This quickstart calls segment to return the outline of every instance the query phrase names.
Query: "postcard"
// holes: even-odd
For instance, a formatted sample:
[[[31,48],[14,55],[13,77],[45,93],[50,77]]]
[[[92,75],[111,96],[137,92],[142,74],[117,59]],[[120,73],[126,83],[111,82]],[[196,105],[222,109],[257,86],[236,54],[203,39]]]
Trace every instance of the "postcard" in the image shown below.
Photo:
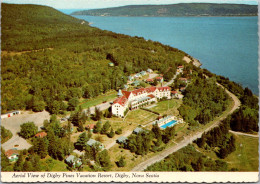
[[[3,0],[1,7],[2,16],[1,27],[1,182],[189,182],[257,182],[259,171],[258,141],[259,137],[258,39],[258,2],[246,0],[242,2],[233,0],[226,1],[202,0],[164,0],[92,0],[86,1],[52,0],[19,0]]]

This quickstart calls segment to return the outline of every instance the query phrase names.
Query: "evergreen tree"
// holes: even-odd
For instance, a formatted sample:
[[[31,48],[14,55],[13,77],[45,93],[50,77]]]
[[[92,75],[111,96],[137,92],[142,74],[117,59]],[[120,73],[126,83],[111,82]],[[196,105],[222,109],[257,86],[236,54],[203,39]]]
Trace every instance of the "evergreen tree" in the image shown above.
[[[75,148],[82,151],[85,147],[86,143],[89,139],[89,138],[86,133],[87,132],[84,132],[80,134],[78,138],[76,143],[75,144]]]
[[[111,129],[109,133],[107,135],[109,138],[113,138],[115,134],[115,131],[114,133],[112,126]]]
[[[74,111],[77,106],[78,106],[79,102],[78,98],[73,98],[69,100],[68,103],[68,110],[70,111]]]
[[[31,162],[27,160],[26,159],[23,165],[22,170],[23,171],[33,171],[33,167]]]
[[[99,121],[99,119],[100,121],[102,117],[102,113],[99,108],[95,107],[95,120]]]
[[[121,156],[119,160],[118,160],[116,164],[117,164],[118,167],[124,167],[126,165],[125,158],[126,157]]]
[[[9,160],[5,154],[5,152],[1,146],[1,170],[4,171],[9,171],[9,167],[10,165]]]
[[[106,121],[106,122],[103,126],[100,132],[102,134],[107,134],[107,132],[111,126],[109,122],[110,121]]]
[[[110,167],[111,169],[111,164],[110,157],[106,149],[104,149],[104,150],[98,153],[98,156],[97,161],[101,166],[102,167],[103,167],[105,171],[109,170]]]
[[[14,167],[14,171],[23,171],[23,155],[19,155],[18,160],[15,162]]]
[[[95,133],[99,133],[101,131],[102,125],[100,121],[98,122],[97,123],[94,128],[93,131]]]

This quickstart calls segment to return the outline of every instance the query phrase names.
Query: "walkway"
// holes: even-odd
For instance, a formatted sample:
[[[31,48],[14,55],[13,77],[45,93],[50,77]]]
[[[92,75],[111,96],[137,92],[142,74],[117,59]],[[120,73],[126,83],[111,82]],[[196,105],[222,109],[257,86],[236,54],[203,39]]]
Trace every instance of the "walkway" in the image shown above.
[[[260,136],[258,135],[251,134],[240,132],[229,130],[229,132],[234,134],[247,136],[252,137],[258,138]]]

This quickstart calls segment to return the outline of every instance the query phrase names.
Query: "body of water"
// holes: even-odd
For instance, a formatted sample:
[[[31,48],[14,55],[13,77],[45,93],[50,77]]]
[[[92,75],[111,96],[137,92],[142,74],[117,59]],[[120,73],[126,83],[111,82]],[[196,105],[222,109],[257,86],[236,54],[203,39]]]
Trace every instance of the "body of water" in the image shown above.
[[[163,43],[179,49],[200,60],[203,65],[201,67],[209,70],[214,73],[228,77],[232,80],[241,84],[245,87],[249,87],[253,92],[253,93],[258,95],[258,40],[257,17],[105,17],[83,16],[74,16],[92,23],[91,26],[97,27],[101,29],[113,31],[113,32],[142,37]]]

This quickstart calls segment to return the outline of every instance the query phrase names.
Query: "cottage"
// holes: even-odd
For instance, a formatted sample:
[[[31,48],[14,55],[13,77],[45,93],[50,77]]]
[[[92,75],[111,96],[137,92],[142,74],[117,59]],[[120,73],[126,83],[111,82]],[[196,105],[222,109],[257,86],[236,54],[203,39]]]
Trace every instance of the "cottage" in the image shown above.
[[[146,75],[146,71],[141,71],[140,74],[142,76]]]
[[[77,156],[71,155],[69,155],[65,160],[65,162],[69,165],[74,168],[76,167],[80,167],[82,164],[81,159],[76,157]]]
[[[93,131],[93,130],[95,126],[95,124],[90,124],[86,126],[86,128],[92,131]]]
[[[141,77],[140,73],[137,73],[137,75],[136,73],[134,77],[136,78],[140,78]]]
[[[21,114],[21,111],[17,110],[13,111],[11,111],[1,115],[1,119],[7,118],[11,117],[15,115]]]
[[[176,91],[171,91],[171,96],[172,98],[176,98],[176,95],[179,93]]]
[[[117,139],[117,143],[121,144],[120,143],[126,144],[124,143],[126,143],[127,137],[122,136]]]
[[[185,91],[186,87],[180,87],[180,91],[183,92]]]
[[[140,85],[140,81],[137,80],[132,83],[133,86],[137,86]]]
[[[19,157],[19,151],[15,149],[9,149],[11,150],[7,150],[5,153],[5,154],[9,160],[9,161],[14,162],[12,161],[17,161]]]
[[[134,77],[132,76],[128,76],[128,80],[131,81],[135,80],[134,79]]]
[[[188,79],[186,78],[179,78],[180,81],[187,83],[188,81]]]
[[[152,73],[154,71],[152,69],[148,68],[147,71],[148,73]]]
[[[98,146],[99,144],[99,148],[102,149],[104,148],[104,145],[100,142],[93,139],[88,139],[90,140],[86,142],[87,145],[91,147],[97,144]]]
[[[154,81],[154,79],[152,78],[148,79],[145,81],[148,83],[153,83]]]
[[[138,127],[134,129],[133,132],[133,133],[137,134],[145,130],[141,129],[143,128]]]
[[[162,83],[163,81],[163,77],[161,76],[159,77],[154,78],[157,80],[157,81]]]
[[[43,138],[47,136],[47,133],[45,132],[40,132],[36,134],[35,137],[39,138]]]

